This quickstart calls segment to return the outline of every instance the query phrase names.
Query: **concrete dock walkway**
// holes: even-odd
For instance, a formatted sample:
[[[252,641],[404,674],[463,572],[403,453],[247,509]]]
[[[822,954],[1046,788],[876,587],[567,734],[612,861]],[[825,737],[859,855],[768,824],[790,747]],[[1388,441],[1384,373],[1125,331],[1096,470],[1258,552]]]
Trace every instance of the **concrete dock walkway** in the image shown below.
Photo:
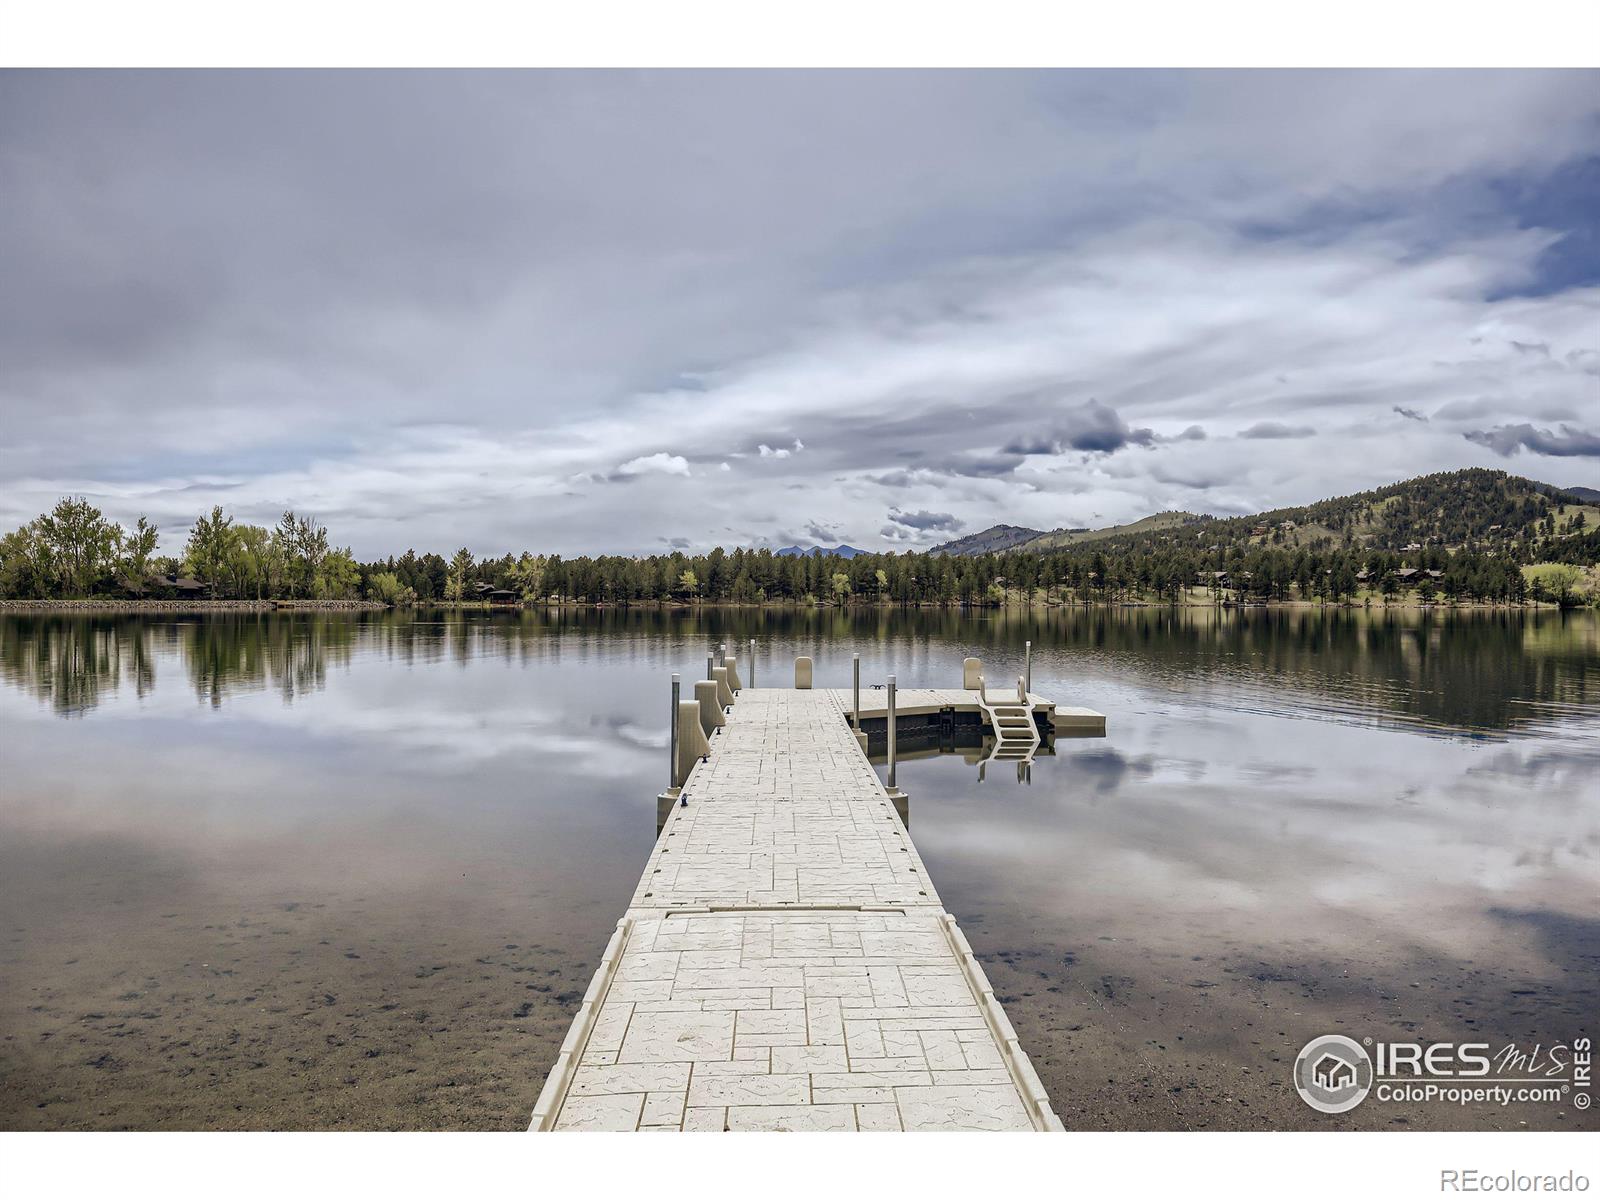
[[[745,688],[683,790],[689,804],[672,808],[625,916],[620,920],[534,1110],[534,1130],[1060,1130],[1041,1084],[953,917],[945,912],[909,835],[849,726],[849,692]]]

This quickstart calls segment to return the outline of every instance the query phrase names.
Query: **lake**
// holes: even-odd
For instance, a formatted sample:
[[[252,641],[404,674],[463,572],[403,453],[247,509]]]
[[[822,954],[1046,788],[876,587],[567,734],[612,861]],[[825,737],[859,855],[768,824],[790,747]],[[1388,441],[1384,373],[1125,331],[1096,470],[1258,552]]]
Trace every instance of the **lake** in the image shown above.
[[[667,780],[668,673],[698,678],[710,645],[757,639],[757,685],[790,683],[795,654],[815,658],[819,686],[847,686],[854,651],[869,684],[894,671],[902,686],[959,686],[963,656],[981,656],[991,679],[1015,678],[1032,639],[1034,691],[1108,714],[1105,739],[1061,740],[1026,775],[995,765],[980,779],[970,751],[901,762],[913,836],[944,899],[971,939],[1068,1128],[1568,1128],[1587,1119],[1562,1106],[1454,1107],[1369,1103],[1339,1118],[1313,1113],[1293,1094],[1288,1067],[1315,1034],[1547,1045],[1594,1033],[1600,967],[1600,621],[1595,614],[1130,609],[1020,613],[716,611],[88,617],[0,615],[0,1129],[522,1129],[566,1028],[655,839],[655,796]]]

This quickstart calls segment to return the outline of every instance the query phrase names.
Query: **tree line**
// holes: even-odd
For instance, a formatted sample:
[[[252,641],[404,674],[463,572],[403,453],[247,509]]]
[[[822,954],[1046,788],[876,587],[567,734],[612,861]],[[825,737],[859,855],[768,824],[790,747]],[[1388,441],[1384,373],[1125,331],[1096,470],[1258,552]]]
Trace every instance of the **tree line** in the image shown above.
[[[366,599],[397,605],[472,602],[491,589],[523,602],[565,601],[618,605],[655,603],[952,604],[981,607],[1018,599],[1065,603],[1176,602],[1203,588],[1215,601],[1350,600],[1364,594],[1417,590],[1426,598],[1517,603],[1529,599],[1563,599],[1526,580],[1520,566],[1535,552],[1551,561],[1595,562],[1596,532],[1450,551],[1436,543],[1411,551],[1361,547],[1348,534],[1291,546],[1253,537],[1218,541],[1213,523],[1041,551],[1021,549],[968,557],[912,552],[784,556],[767,549],[574,558],[528,553],[480,559],[464,546],[449,557],[415,551],[365,563],[332,544],[325,526],[290,510],[271,528],[237,522],[218,505],[190,526],[181,556],[157,556],[158,529],[144,517],[125,530],[83,498],[67,497],[51,510],[0,539],[0,598],[25,599],[167,594],[194,581],[217,599]]]
[[[274,528],[238,523],[218,505],[193,522],[181,556],[156,555],[160,530],[142,514],[130,530],[111,520],[83,497],[65,497],[50,511],[0,538],[0,597],[19,599],[82,598],[100,596],[161,596],[177,593],[190,578],[211,597],[241,599],[354,599],[362,595],[364,577],[350,550],[331,547],[326,528],[313,519],[287,510]]]

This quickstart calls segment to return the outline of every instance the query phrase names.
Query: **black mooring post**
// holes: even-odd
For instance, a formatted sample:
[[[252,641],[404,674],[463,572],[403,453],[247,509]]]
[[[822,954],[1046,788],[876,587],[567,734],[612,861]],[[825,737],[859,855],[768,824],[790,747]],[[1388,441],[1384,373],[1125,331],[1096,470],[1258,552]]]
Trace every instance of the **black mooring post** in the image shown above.
[[[888,789],[893,791],[896,787],[896,675],[890,674],[887,681],[887,717]]]
[[[680,699],[680,675],[674,672],[671,676],[671,706],[669,722],[670,739],[669,746],[669,788],[679,786],[678,773],[678,752],[679,748],[678,719]]]

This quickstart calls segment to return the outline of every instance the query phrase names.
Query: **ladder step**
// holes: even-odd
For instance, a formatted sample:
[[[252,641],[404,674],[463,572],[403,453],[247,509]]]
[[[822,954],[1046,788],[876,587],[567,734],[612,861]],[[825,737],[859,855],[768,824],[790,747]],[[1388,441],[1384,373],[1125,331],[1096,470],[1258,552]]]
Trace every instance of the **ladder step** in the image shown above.
[[[987,703],[980,706],[989,720],[994,736],[994,745],[985,761],[1001,760],[1022,763],[1030,762],[1041,741],[1036,727],[1032,704],[1012,703]]]

